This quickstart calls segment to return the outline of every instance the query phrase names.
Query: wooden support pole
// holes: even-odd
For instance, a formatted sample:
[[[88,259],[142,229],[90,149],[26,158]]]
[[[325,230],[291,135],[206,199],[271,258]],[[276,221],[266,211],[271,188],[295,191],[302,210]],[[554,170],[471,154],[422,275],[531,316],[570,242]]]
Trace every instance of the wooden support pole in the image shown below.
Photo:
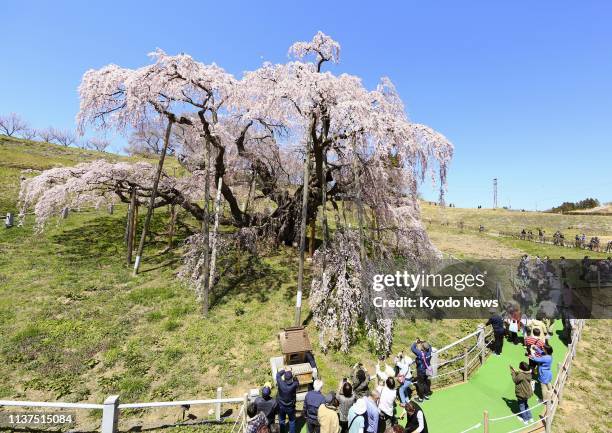
[[[212,238],[211,245],[211,257],[210,262],[209,283],[210,287],[214,285],[214,279],[216,262],[217,248],[217,241],[219,221],[220,206],[221,196],[221,190],[223,182],[222,177],[219,177],[217,188],[217,192],[215,200],[215,206],[214,221]]]
[[[153,213],[157,191],[163,168],[165,158],[170,138],[173,121],[169,118],[164,139],[164,144],[159,159],[156,173],[152,189],[148,208],[144,223],[133,271],[135,277],[138,273],[149,227]]]
[[[136,230],[136,209],[137,205],[136,198],[136,189],[131,187],[130,197],[130,201],[128,214],[127,233],[127,251],[126,260],[129,267],[132,262],[132,258],[134,239],[134,233]]]
[[[298,272],[295,319],[294,322],[295,326],[301,326],[301,309],[303,288],[304,272],[304,266],[306,242],[306,234],[308,214],[308,204],[310,169],[310,157],[311,141],[310,132],[314,126],[314,120],[313,120],[308,131],[309,133],[309,138],[307,139],[304,160],[303,176],[301,220],[300,231],[300,245],[299,243],[300,252]]]
[[[222,421],[221,420],[221,403],[219,402],[215,404],[215,420],[218,422]],[[217,394],[216,396],[217,400],[221,400],[223,397],[222,387],[218,387],[217,390]]]

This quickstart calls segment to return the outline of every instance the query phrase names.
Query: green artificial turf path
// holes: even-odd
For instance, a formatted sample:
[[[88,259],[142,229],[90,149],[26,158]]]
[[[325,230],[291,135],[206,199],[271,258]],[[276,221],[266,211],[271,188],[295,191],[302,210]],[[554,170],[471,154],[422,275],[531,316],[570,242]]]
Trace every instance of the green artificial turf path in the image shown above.
[[[501,357],[489,356],[482,367],[477,370],[468,382],[435,391],[430,400],[423,402],[421,406],[426,416],[428,427],[430,433],[459,433],[483,421],[483,411],[488,410],[490,419],[502,417],[519,412],[514,391],[514,384],[511,378],[509,364],[518,370],[518,366],[521,361],[526,360],[524,345],[515,345],[505,340]],[[560,339],[558,333],[561,326],[560,320],[554,323],[554,333],[549,342],[553,348],[553,381],[557,375],[557,364],[563,360],[567,351],[567,347]],[[514,415],[506,419],[489,423],[491,433],[506,433],[520,428],[524,424]],[[543,412],[544,406],[540,406],[531,411],[535,422],[539,415]],[[538,398],[535,394],[529,401],[529,406],[532,407],[538,404]],[[480,427],[472,432],[482,432],[484,428]]]
[[[518,407],[514,391],[515,387],[510,374],[509,364],[518,370],[520,361],[527,360],[523,344],[515,345],[505,340],[501,357],[491,355],[486,360],[483,366],[478,369],[467,382],[434,391],[431,399],[420,404],[425,414],[428,425],[429,433],[460,433],[482,422],[484,409],[488,411],[490,419],[508,417],[499,421],[489,421],[489,433],[507,433],[525,427],[523,423],[517,419]],[[554,333],[549,342],[553,348],[553,381],[557,376],[558,363],[564,359],[568,348],[559,338],[561,322],[557,320],[553,327]],[[541,405],[531,411],[535,422],[538,418],[545,406]],[[534,394],[529,401],[529,407],[538,405],[538,397]],[[476,433],[483,432],[483,426],[469,431]],[[301,429],[300,433],[308,433],[305,423]],[[398,416],[404,412],[398,405],[399,412]],[[405,419],[399,422],[404,425]],[[528,430],[534,429],[537,425]]]

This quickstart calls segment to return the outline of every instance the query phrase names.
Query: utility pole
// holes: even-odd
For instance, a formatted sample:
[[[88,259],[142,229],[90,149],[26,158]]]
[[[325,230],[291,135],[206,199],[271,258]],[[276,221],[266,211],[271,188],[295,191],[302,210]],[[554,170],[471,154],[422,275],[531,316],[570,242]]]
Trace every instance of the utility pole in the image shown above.
[[[493,207],[495,210],[498,206],[498,196],[497,192],[498,180],[499,179],[495,178],[493,180]]]

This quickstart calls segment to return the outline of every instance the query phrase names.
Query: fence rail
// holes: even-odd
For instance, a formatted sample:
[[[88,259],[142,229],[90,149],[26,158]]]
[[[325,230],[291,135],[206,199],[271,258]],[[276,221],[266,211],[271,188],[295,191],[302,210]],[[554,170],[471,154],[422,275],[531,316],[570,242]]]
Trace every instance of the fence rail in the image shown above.
[[[0,407],[60,408],[61,409],[88,409],[101,410],[102,414],[101,425],[100,429],[101,433],[117,433],[121,409],[143,409],[169,407],[174,407],[204,405],[211,405],[215,407],[215,422],[222,422],[222,404],[239,404],[240,408],[232,426],[232,432],[237,432],[244,431],[246,424],[246,406],[248,403],[248,394],[244,394],[242,397],[222,398],[222,389],[220,386],[217,390],[217,398],[213,399],[188,400],[157,402],[129,403],[119,403],[119,396],[115,395],[107,397],[103,404],[87,403],[49,402],[25,401],[0,400]]]
[[[546,433],[551,433],[555,414],[558,407],[562,400],[563,391],[566,383],[569,377],[577,349],[577,345],[581,337],[585,322],[584,318],[575,321],[575,326],[571,332],[571,341],[568,347],[568,351],[565,356],[563,362],[558,364],[557,376],[554,383],[550,399],[530,408],[531,410],[542,405],[545,406],[545,410],[544,415],[532,423],[504,433],[515,433],[527,431],[532,431],[535,426],[539,432],[542,427]],[[517,416],[517,412],[509,415],[491,418],[487,410],[483,410],[483,421],[479,423],[461,431],[460,433],[465,433],[475,431],[479,431],[485,433],[490,433],[491,424],[510,418]]]

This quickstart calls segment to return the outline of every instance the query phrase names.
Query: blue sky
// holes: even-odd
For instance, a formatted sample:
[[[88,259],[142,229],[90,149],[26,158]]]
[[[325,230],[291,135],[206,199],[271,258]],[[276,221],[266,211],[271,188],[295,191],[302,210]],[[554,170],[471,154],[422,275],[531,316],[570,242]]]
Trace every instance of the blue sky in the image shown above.
[[[335,73],[348,72],[362,77],[367,87],[373,87],[382,75],[390,77],[397,86],[412,120],[430,125],[447,136],[455,145],[455,157],[450,169],[447,199],[459,206],[492,206],[492,178],[499,178],[499,203],[513,208],[544,209],[563,201],[593,196],[604,202],[612,199],[612,1],[460,1],[334,2],[312,1],[305,2],[159,1],[21,1],[2,4],[0,34],[0,113],[18,112],[35,127],[73,128],[78,106],[77,87],[84,71],[111,63],[135,68],[148,62],[146,54],[158,46],[170,53],[187,52],[202,62],[215,62],[236,75],[259,66],[263,60],[285,62],[288,45],[297,40],[308,40],[320,29],[342,44],[341,64],[332,68]],[[437,197],[427,185],[422,189],[426,199]]]

